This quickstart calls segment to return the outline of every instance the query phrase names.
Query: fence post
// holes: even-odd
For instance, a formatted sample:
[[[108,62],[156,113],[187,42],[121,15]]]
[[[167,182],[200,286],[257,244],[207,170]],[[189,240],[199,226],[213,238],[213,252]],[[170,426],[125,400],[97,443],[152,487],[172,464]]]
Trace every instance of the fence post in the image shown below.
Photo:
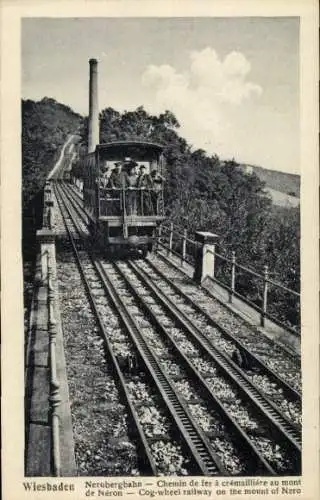
[[[263,300],[261,316],[260,321],[262,327],[265,327],[265,319],[267,311],[267,307],[268,289],[268,267],[266,264],[264,267],[263,287]]]
[[[157,242],[156,249],[158,250],[160,248],[161,244],[162,227],[160,224],[158,227],[158,233]]]
[[[213,278],[214,274],[215,244],[218,239],[218,235],[208,232],[197,231],[195,234],[195,240],[201,244],[197,252],[195,267],[193,278],[201,284],[207,276]]]
[[[173,239],[173,223],[170,223],[170,227],[169,242],[169,247],[167,253],[168,257],[170,255],[172,251]]]
[[[235,290],[235,282],[236,264],[236,260],[235,251],[232,251],[231,264],[231,289],[229,293],[229,303],[232,303],[233,297]]]
[[[182,248],[182,253],[181,264],[183,267],[186,257],[186,253],[187,233],[187,229],[185,228],[183,233]]]

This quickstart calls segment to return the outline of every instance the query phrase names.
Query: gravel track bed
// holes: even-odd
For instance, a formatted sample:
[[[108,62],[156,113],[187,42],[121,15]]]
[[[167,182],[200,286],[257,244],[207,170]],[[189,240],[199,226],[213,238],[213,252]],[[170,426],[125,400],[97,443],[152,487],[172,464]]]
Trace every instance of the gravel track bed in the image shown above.
[[[237,337],[250,351],[258,357],[269,367],[285,380],[295,389],[301,392],[301,376],[300,367],[295,359],[283,349],[274,343],[262,333],[252,328],[243,320],[213,298],[209,297],[207,293],[198,286],[187,276],[181,271],[175,269],[154,254],[149,257],[152,263],[168,276],[177,285],[197,303],[202,306],[213,320]],[[213,342],[217,342],[221,335],[216,328],[211,327],[207,330],[211,332]],[[177,302],[177,295],[169,285],[163,285],[163,290],[165,290],[170,294],[175,295],[175,302]],[[180,303],[184,311],[192,311],[192,307],[186,305],[184,301],[180,299]],[[203,316],[193,312],[193,319],[198,320],[203,322]],[[231,347],[231,342],[224,339],[226,353]],[[145,267],[151,275],[151,270],[145,261]],[[159,280],[159,276],[155,279]]]
[[[223,438],[225,442],[229,442],[229,449],[234,451],[229,457],[220,456],[220,449],[215,447],[215,443],[210,439],[213,450],[220,458],[222,463],[230,474],[236,474],[245,473],[246,469],[246,461],[241,450],[233,441],[234,440],[227,430],[220,416],[199,396],[197,386],[189,380],[189,378],[183,367],[176,362],[167,344],[154,329],[149,320],[140,312],[141,317],[134,316],[138,324],[143,324],[143,335],[149,346],[176,388],[179,394],[186,402],[192,415],[204,432],[216,433],[218,431],[223,434]],[[112,266],[104,263],[103,266],[108,273],[110,279],[124,290],[126,289],[124,282],[119,276]],[[124,301],[130,313],[132,308],[137,313],[137,309],[141,311],[132,298],[129,302],[125,297]],[[176,375],[183,377],[183,380],[175,380]],[[154,300],[148,300],[152,305],[155,304]],[[136,287],[142,290],[145,287]],[[157,309],[162,309],[158,305]]]
[[[285,472],[292,469],[292,464],[290,458],[282,447],[268,436],[268,432],[255,418],[249,406],[236,395],[236,399],[230,402],[231,395],[233,390],[222,377],[218,378],[211,361],[203,358],[196,347],[188,340],[182,337],[181,333],[172,320],[163,311],[161,322],[164,327],[170,329],[173,336],[187,356],[192,356],[192,361],[205,376],[213,375],[216,382],[210,381],[211,385],[235,419],[247,431],[257,431],[259,438],[255,439],[254,432],[250,437],[267,460],[280,472]],[[243,473],[244,467],[231,439],[224,431],[223,423],[213,420],[212,412],[201,399],[197,397],[197,387],[193,387],[181,368],[176,362],[172,360],[166,346],[159,343],[159,336],[148,336],[148,342],[152,344],[152,348],[155,354],[160,357],[167,356],[162,362],[167,364],[168,373],[176,374],[186,378],[175,381],[183,384],[180,389],[189,405],[191,411],[196,415],[204,431],[209,424],[210,432],[221,433],[210,438],[215,452],[221,455],[222,462],[231,474]],[[226,329],[232,327],[232,331],[240,336],[242,341],[250,348],[257,340],[257,335],[251,331],[247,324],[224,307],[212,299],[208,305],[208,297],[200,288],[195,286],[187,277],[160,262],[163,270],[180,285],[194,286],[192,297],[202,305],[208,307],[209,311]],[[114,276],[112,279],[121,295],[127,297],[135,315],[135,319],[145,331],[150,328],[150,323],[143,315],[139,315],[139,309],[129,295],[121,278]],[[171,448],[167,449],[168,441],[164,440],[160,445],[158,440],[153,444],[154,452],[160,461],[164,461],[164,450],[169,453]],[[213,331],[212,335],[225,351],[233,349],[232,343],[225,341]],[[122,353],[121,349],[130,346],[122,337],[117,336],[113,343],[119,345],[119,353]],[[176,464],[182,469],[181,454],[177,445],[171,450],[173,455],[177,454]],[[162,424],[160,408],[151,412],[160,429]],[[284,353],[278,348],[278,352],[273,353],[273,359],[278,366]],[[155,314],[161,314],[161,307],[149,298],[149,304],[154,310]],[[287,359],[280,366],[282,371],[284,366],[292,368],[293,362],[285,352]],[[174,302],[185,311],[187,306],[181,299]],[[140,293],[146,295],[146,291],[143,286],[135,287]],[[294,414],[296,410],[288,405],[286,410]],[[158,265],[160,260],[156,257],[151,258]],[[87,233],[87,229],[83,223],[83,232]],[[272,392],[266,380],[266,385],[270,393]],[[270,357],[270,341],[268,347],[268,354]],[[187,311],[192,315],[192,307]],[[297,382],[293,376],[293,385]],[[113,265],[107,264],[110,270]],[[263,337],[267,345],[269,341]],[[165,432],[169,429],[164,425]],[[170,294],[170,288],[166,292]],[[132,273],[131,279],[135,278]],[[101,298],[103,307],[103,296]]]
[[[74,421],[74,437],[76,445],[76,457],[80,474],[112,476],[119,475],[139,475],[137,450],[128,437],[126,425],[130,418],[125,412],[125,408],[119,401],[119,396],[114,380],[108,380],[108,368],[105,358],[104,341],[97,336],[98,329],[90,308],[78,273],[79,282],[75,282],[74,276],[77,270],[76,264],[72,264],[72,255],[70,251],[67,258],[62,254],[62,261],[70,260],[60,269],[59,280],[63,302],[62,313],[66,320],[65,343],[68,377],[73,377],[69,384],[72,416]],[[152,438],[151,449],[159,474],[172,475],[188,475],[189,458],[175,438],[175,429],[159,403],[153,389],[145,380],[145,375],[140,373],[134,377],[134,381],[126,376],[131,401],[136,405],[136,397],[140,399],[139,404],[136,408],[140,423],[147,438]],[[127,333],[121,329],[118,318],[110,306],[90,260],[85,251],[77,249],[105,328],[115,355],[120,359],[133,351],[133,345]],[[96,396],[95,389],[107,387],[103,393]],[[73,348],[72,354],[68,355],[68,347]],[[89,416],[87,404],[91,400]],[[72,311],[68,317],[68,307]],[[79,292],[81,300],[77,302]],[[69,333],[69,322],[72,328]]]
[[[272,441],[270,432],[261,419],[255,416],[255,412],[248,401],[244,400],[235,386],[225,378],[222,371],[218,368],[214,361],[202,354],[194,344],[192,340],[187,339],[187,335],[182,329],[178,328],[176,324],[167,314],[165,310],[161,305],[156,306],[160,323],[170,332],[174,340],[182,351],[189,359],[200,374],[214,376],[216,382],[211,384],[212,391],[218,399],[225,395],[221,402],[228,412],[246,433],[251,437],[251,431],[256,431],[263,432],[266,437]],[[170,359],[171,363],[171,370],[175,364],[181,365],[178,362],[173,360],[171,352],[167,342],[160,339],[159,335],[145,316],[144,312],[140,312],[143,319],[144,329],[143,333],[145,338],[155,353],[159,358],[160,364],[163,356]],[[279,453],[282,457],[282,460],[273,459],[272,464],[277,470],[282,472],[286,470],[286,467],[293,468],[288,454],[284,447],[279,443]],[[135,288],[137,285],[141,286],[139,278],[128,267],[126,263],[118,262],[119,267]],[[117,271],[108,268],[108,275],[123,289],[125,289],[125,281],[117,275]],[[210,408],[206,405],[206,410],[198,422],[203,429],[203,418],[210,418]],[[201,399],[195,386],[193,397]],[[235,398],[230,401],[227,396],[234,393]],[[265,448],[257,446],[258,450],[265,454]],[[154,303],[150,300],[148,304],[154,310]],[[183,369],[179,366],[176,370],[183,374]],[[237,466],[233,462],[232,468],[234,472]],[[136,311],[138,303],[128,308],[133,307]],[[134,319],[138,320],[137,315]],[[153,347],[156,343],[156,349]],[[192,386],[191,382],[188,383]]]
[[[172,423],[162,408],[157,395],[152,387],[141,374],[128,382],[128,387],[131,400],[136,407],[140,422],[147,438],[152,438],[153,441],[150,447],[156,464],[158,473],[166,475],[188,475],[188,465],[190,461],[186,456],[178,441],[173,438],[174,430],[172,427]]]
[[[174,474],[183,475],[188,474],[188,466],[189,458],[183,455],[181,446],[175,437],[176,432],[172,424],[171,418],[164,412],[163,405],[158,398],[157,394],[151,384],[147,383],[148,374],[141,371],[133,377],[126,376],[126,381],[129,385],[129,392],[132,403],[136,405],[138,397],[140,404],[145,398],[146,404],[139,405],[136,409],[139,417],[139,421],[147,438],[153,438],[151,448],[157,467],[159,474],[174,475]],[[130,354],[137,351],[127,331],[123,328],[104,294],[102,287],[97,285],[92,291],[97,303],[98,308],[105,331],[110,341],[114,353],[120,362]],[[97,283],[96,275],[89,260],[84,257],[82,261],[86,270],[86,275],[91,287],[91,283]],[[149,324],[145,319],[144,323]],[[137,309],[133,311],[137,314]],[[166,441],[162,441],[165,437]]]
[[[236,346],[232,341],[224,338],[219,330],[210,324],[205,316],[197,312],[192,306],[188,305],[184,299],[168,284],[160,279],[158,275],[153,270],[146,261],[139,261],[139,266],[156,282],[160,289],[166,293],[174,303],[174,304],[180,308],[182,312],[190,316],[192,320],[196,325],[206,336],[212,343],[216,347],[221,351],[231,357]],[[301,404],[287,399],[283,392],[282,388],[265,374],[256,374],[249,370],[244,370],[246,374],[257,387],[271,400],[278,405],[288,419],[293,423],[300,426],[302,422],[302,413]]]
[[[127,435],[127,417],[124,406],[120,403],[119,396],[114,379],[108,372],[108,368],[105,358],[102,339],[98,335],[98,328],[87,299],[84,288],[71,252],[66,251],[58,255],[57,273],[60,301],[60,307],[63,329],[68,378],[78,474],[96,476],[135,475],[139,474],[137,467],[137,454],[135,446]]]
[[[120,401],[118,390],[113,376],[109,373],[103,346],[103,340],[98,336],[99,329],[94,315],[89,304],[83,283],[69,244],[59,242],[59,240],[68,238],[60,211],[56,211],[54,224],[57,237],[57,281],[59,289],[60,310],[62,322],[73,428],[78,476],[97,476],[138,475],[139,471],[137,467],[138,457],[135,445],[128,436],[127,417],[124,406]]]

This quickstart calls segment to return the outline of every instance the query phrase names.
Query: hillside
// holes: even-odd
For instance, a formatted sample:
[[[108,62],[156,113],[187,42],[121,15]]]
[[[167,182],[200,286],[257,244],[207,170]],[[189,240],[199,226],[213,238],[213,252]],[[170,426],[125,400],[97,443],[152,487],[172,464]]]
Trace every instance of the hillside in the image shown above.
[[[45,97],[40,101],[22,100],[22,128],[21,132],[22,148],[22,213],[23,247],[24,259],[27,253],[32,255],[35,243],[35,231],[41,225],[43,188],[47,176],[57,160],[68,135],[76,131],[80,126],[82,117],[74,112],[67,106],[61,104],[53,99]]]
[[[68,107],[59,103],[53,99],[45,97],[40,101],[36,102],[31,100],[22,100],[22,191],[23,189],[22,198],[23,210],[26,210],[32,201],[44,184],[47,175],[53,166],[59,155],[61,148],[69,134],[75,131],[79,126],[82,118]]]
[[[261,181],[265,182],[267,187],[279,192],[287,194],[292,196],[299,197],[300,195],[300,175],[293,174],[272,170],[267,169],[259,166],[253,165],[249,165],[247,166],[252,167],[252,171],[258,176]],[[245,167],[247,165],[242,165]]]

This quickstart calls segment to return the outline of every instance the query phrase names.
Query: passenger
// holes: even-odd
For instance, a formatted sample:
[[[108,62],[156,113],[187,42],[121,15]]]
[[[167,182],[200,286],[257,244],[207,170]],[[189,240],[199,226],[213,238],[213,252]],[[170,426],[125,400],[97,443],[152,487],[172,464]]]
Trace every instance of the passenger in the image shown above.
[[[119,189],[126,188],[128,185],[128,176],[127,174],[122,168],[123,165],[122,162],[115,162],[115,167],[110,176],[109,181],[110,187],[114,189]]]
[[[137,184],[139,188],[143,188],[141,187],[148,188],[152,188],[152,180],[150,176],[146,171],[146,167],[143,165],[141,165],[139,170],[139,174]]]
[[[109,180],[108,172],[104,172],[100,178],[100,188],[105,188],[103,189],[107,188],[107,187]]]
[[[100,215],[112,215],[114,211],[113,203],[112,199],[111,189],[109,189],[109,179],[111,172],[110,166],[106,165],[101,177],[99,181],[100,193]]]
[[[139,166],[136,162],[135,165],[135,172],[137,176],[138,177],[139,177],[140,169],[139,171]]]
[[[152,209],[151,190],[153,186],[152,180],[150,176],[146,171],[146,167],[143,165],[140,166],[140,171],[137,182],[137,187],[141,190],[140,197],[139,211],[141,215],[152,215]]]
[[[105,188],[107,188],[109,183],[109,181],[111,174],[111,167],[107,165],[104,172],[102,177],[103,179],[103,183]]]
[[[137,213],[137,185],[138,175],[136,169],[137,164],[135,162],[131,162],[129,169],[128,180],[127,203],[127,213],[131,215],[136,215]]]
[[[122,210],[123,204],[123,194],[124,193],[120,192],[128,187],[128,176],[126,172],[122,170],[122,166],[123,166],[122,162],[117,162],[114,169],[111,174],[109,180],[109,185],[113,190],[112,197],[115,201],[116,205],[114,207],[115,215],[120,214]],[[117,198],[119,201],[119,203],[116,202]]]
[[[152,198],[154,213],[157,215],[161,214],[162,211],[160,206],[161,200],[161,196],[160,196],[163,188],[163,184],[165,180],[165,179],[158,171],[156,167],[151,173],[151,177],[153,185]]]

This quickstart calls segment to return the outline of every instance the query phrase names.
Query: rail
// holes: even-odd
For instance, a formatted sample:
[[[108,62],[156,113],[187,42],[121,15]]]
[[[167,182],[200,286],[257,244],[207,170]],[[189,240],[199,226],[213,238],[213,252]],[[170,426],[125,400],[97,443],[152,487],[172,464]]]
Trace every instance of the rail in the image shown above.
[[[217,253],[215,246],[212,246],[212,250],[206,250],[213,255],[215,264],[212,270],[211,279],[227,290],[229,295],[228,300],[231,305],[234,297],[238,297],[260,313],[260,323],[263,328],[267,318],[298,336],[300,328],[300,323],[295,327],[279,319],[277,308],[270,300],[272,286],[276,293],[275,299],[277,299],[277,290],[289,295],[292,304],[297,316],[299,316],[300,306],[300,295],[299,293],[272,279],[271,280],[269,268],[266,264],[262,274],[237,262],[235,252],[231,251],[231,257]],[[157,240],[158,246],[166,250],[167,256],[174,256],[179,259],[181,266],[188,264],[194,267],[197,257],[198,250],[202,247],[200,243],[188,237],[187,229],[175,229],[172,222],[169,226],[161,225],[158,229],[158,233]],[[241,279],[246,285],[250,284],[250,291],[254,290],[257,297],[256,301],[250,300],[249,295],[242,292],[245,286],[241,286]],[[260,286],[256,285],[258,280]]]

